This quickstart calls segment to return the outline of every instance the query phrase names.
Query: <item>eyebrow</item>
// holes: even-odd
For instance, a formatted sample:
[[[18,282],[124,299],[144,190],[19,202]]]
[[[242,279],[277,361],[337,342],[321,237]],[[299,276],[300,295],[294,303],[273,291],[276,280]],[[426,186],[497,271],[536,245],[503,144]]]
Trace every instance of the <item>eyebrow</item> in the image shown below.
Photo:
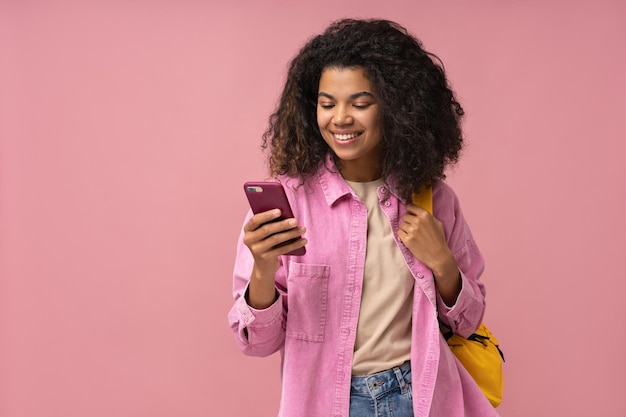
[[[373,94],[369,92],[365,91],[361,91],[363,92],[359,92],[349,95],[349,99],[353,100],[364,96],[369,97],[375,98]],[[332,95],[324,92],[319,92],[317,97],[324,97],[330,99],[335,99]]]

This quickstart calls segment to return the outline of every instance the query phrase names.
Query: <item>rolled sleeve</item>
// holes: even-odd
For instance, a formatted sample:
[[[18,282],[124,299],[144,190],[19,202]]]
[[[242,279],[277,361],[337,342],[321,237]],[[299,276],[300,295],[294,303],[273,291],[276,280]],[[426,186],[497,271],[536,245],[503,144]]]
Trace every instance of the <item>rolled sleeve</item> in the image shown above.
[[[446,305],[439,293],[437,293],[437,306],[441,320],[452,329],[454,333],[467,337],[473,333],[479,326],[482,321],[485,308],[484,303],[484,298],[481,292],[477,290],[476,285],[472,285],[471,280],[467,278],[463,272],[461,272],[462,288],[454,305],[450,306]]]
[[[233,274],[233,294],[235,301],[228,314],[228,321],[238,346],[244,354],[252,356],[267,356],[273,354],[283,346],[285,337],[286,309],[286,289],[277,288],[279,295],[278,299],[268,308],[260,310],[254,309],[247,303],[245,295],[248,291],[250,275],[254,264],[254,260],[249,250],[243,243],[243,229],[238,242],[235,266]],[[245,219],[246,223],[253,214],[249,213]],[[279,268],[278,275],[282,273],[283,268]]]
[[[246,303],[246,297],[240,296],[236,301],[229,315],[232,330],[235,332],[237,344],[244,353],[253,356],[267,356],[277,351],[282,345],[284,338],[284,312],[280,296],[270,307],[261,310],[255,309]],[[247,292],[247,285],[245,292]]]
[[[440,197],[452,204],[443,204],[440,212],[436,213],[444,225],[447,242],[457,262],[461,277],[461,290],[454,305],[450,306],[446,305],[441,296],[437,293],[437,306],[440,320],[450,327],[455,333],[468,338],[481,324],[485,310],[485,288],[480,278],[484,270],[484,259],[474,240],[470,229],[462,213],[458,199],[451,189],[443,183],[437,190]]]

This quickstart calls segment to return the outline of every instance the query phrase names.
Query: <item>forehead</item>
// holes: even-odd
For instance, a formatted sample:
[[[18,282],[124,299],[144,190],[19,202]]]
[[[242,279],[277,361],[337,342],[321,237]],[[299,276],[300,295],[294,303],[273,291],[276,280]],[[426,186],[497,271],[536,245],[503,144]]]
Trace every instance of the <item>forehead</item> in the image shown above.
[[[323,70],[320,78],[319,87],[319,92],[324,92],[336,95],[343,93],[350,95],[356,92],[372,92],[372,85],[363,68],[359,67],[328,67]]]

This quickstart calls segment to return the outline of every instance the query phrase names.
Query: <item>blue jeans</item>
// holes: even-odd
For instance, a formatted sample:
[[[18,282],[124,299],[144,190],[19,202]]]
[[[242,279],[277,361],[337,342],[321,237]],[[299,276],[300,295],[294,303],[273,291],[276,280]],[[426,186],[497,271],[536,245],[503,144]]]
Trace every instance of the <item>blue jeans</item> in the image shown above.
[[[350,417],[413,417],[413,412],[410,362],[406,362],[401,366],[367,376],[353,376],[351,382],[350,405]]]

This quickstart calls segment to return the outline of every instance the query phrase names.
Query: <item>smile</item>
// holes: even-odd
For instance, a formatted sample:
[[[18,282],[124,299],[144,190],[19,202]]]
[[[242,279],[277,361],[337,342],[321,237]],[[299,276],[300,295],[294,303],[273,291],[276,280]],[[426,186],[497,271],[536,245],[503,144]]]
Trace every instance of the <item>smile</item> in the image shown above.
[[[347,141],[355,138],[360,135],[357,133],[353,133],[341,134],[335,133],[333,134],[336,139],[340,141]]]

